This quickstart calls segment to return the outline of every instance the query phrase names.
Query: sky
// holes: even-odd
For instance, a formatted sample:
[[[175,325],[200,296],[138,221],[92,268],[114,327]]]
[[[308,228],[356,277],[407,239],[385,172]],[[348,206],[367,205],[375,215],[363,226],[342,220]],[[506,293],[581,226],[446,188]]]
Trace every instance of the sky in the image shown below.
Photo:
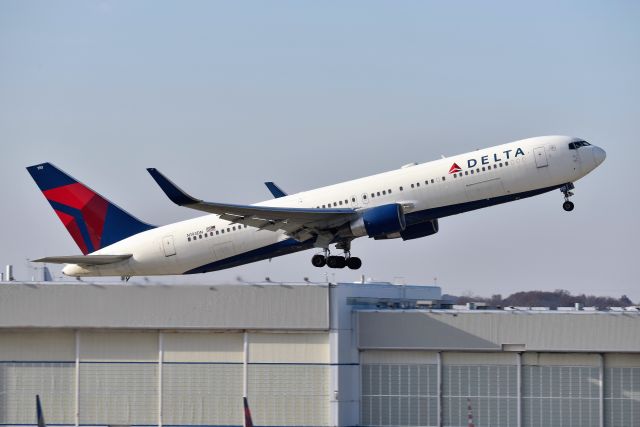
[[[533,136],[557,134],[578,136],[607,150],[607,161],[576,184],[575,211],[564,213],[560,191],[440,220],[440,233],[412,241],[357,239],[351,252],[364,260],[360,271],[317,269],[310,264],[312,250],[205,275],[162,278],[163,283],[211,283],[271,280],[278,281],[353,281],[361,278],[411,284],[439,284],[447,294],[508,295],[516,291],[565,289],[569,292],[628,297],[640,303],[640,281],[637,166],[640,156],[640,3],[631,1],[441,2],[418,1],[274,2],[52,1],[0,1],[0,264],[13,264],[17,279],[30,278],[27,260],[50,255],[72,255],[80,252],[24,168],[49,160],[144,221],[160,225],[198,216],[198,212],[172,205],[146,172],[146,167],[157,167],[191,193],[205,200],[249,204],[270,198],[264,183],[272,180],[291,193],[391,170],[411,162],[423,162]]]

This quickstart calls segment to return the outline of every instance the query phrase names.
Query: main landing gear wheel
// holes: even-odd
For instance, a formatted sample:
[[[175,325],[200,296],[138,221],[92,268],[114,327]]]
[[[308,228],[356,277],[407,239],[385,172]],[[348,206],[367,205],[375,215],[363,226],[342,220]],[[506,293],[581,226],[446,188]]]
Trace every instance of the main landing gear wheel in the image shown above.
[[[362,262],[360,258],[356,257],[350,257],[346,259],[346,264],[349,269],[355,270],[359,269],[362,265]]]
[[[318,267],[323,267],[327,264],[325,255],[319,254],[317,254],[313,256],[311,261],[313,266]]]
[[[344,256],[330,256],[328,250],[323,254],[316,254],[311,257],[311,263],[315,267],[324,267],[325,265],[330,268],[342,268],[349,267],[350,270],[356,270],[362,267],[362,260],[357,257],[352,257],[349,252],[345,252]]]
[[[340,269],[345,267],[347,263],[345,258],[340,256],[329,256],[327,259],[327,266],[330,268],[340,268]]]
[[[574,208],[574,203],[568,200],[563,203],[563,209],[568,212],[572,211]]]

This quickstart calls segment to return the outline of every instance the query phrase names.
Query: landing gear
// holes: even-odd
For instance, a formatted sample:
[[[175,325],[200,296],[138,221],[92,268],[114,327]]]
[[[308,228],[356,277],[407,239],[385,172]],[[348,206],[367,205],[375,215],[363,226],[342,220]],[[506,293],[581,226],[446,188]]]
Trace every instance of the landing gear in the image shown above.
[[[323,254],[317,254],[312,257],[311,262],[314,267],[322,267],[327,266],[330,268],[341,269],[347,267],[350,269],[355,270],[359,269],[362,265],[361,259],[357,257],[351,257],[349,252],[350,246],[350,242],[340,242],[336,247],[344,250],[344,256],[331,256],[329,250],[325,249]]]
[[[575,188],[573,184],[574,183],[568,183],[566,184],[560,188],[560,190],[564,195],[565,200],[562,206],[565,211],[569,212],[573,210],[574,208],[574,203],[569,200],[570,197],[574,195],[575,194],[571,191]]]
[[[323,267],[327,264],[327,260],[325,256],[321,254],[317,254],[313,256],[311,261],[313,266],[316,267]]]
[[[346,260],[344,257],[338,256],[329,256],[327,259],[327,266],[330,268],[344,268],[346,265]]]
[[[360,268],[362,264],[362,263],[361,259],[357,257],[350,257],[346,259],[346,264],[349,269],[356,270]]]

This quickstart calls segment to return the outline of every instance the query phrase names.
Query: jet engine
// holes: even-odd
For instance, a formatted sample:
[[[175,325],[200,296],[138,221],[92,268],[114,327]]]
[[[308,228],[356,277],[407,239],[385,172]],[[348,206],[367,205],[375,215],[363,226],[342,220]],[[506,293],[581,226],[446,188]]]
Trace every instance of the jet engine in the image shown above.
[[[388,235],[402,232],[406,227],[405,217],[400,204],[388,204],[367,209],[361,212],[358,218],[357,218],[350,223],[351,233],[356,237],[366,236],[370,237],[379,238]]]
[[[406,229],[400,232],[400,236],[404,240],[410,240],[423,237],[429,236],[439,232],[439,228],[438,219],[433,220],[429,221],[412,225],[405,228]]]

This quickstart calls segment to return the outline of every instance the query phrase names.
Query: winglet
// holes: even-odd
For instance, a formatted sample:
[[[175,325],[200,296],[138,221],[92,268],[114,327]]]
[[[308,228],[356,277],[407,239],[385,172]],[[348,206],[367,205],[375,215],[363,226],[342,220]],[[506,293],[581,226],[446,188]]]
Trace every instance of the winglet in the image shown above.
[[[147,168],[147,170],[156,182],[171,201],[180,206],[182,206],[200,203],[201,200],[196,199],[185,192],[166,177],[155,168]]]
[[[266,182],[264,183],[269,190],[275,198],[279,198],[287,196],[287,193],[286,193],[279,187],[273,182]]]

